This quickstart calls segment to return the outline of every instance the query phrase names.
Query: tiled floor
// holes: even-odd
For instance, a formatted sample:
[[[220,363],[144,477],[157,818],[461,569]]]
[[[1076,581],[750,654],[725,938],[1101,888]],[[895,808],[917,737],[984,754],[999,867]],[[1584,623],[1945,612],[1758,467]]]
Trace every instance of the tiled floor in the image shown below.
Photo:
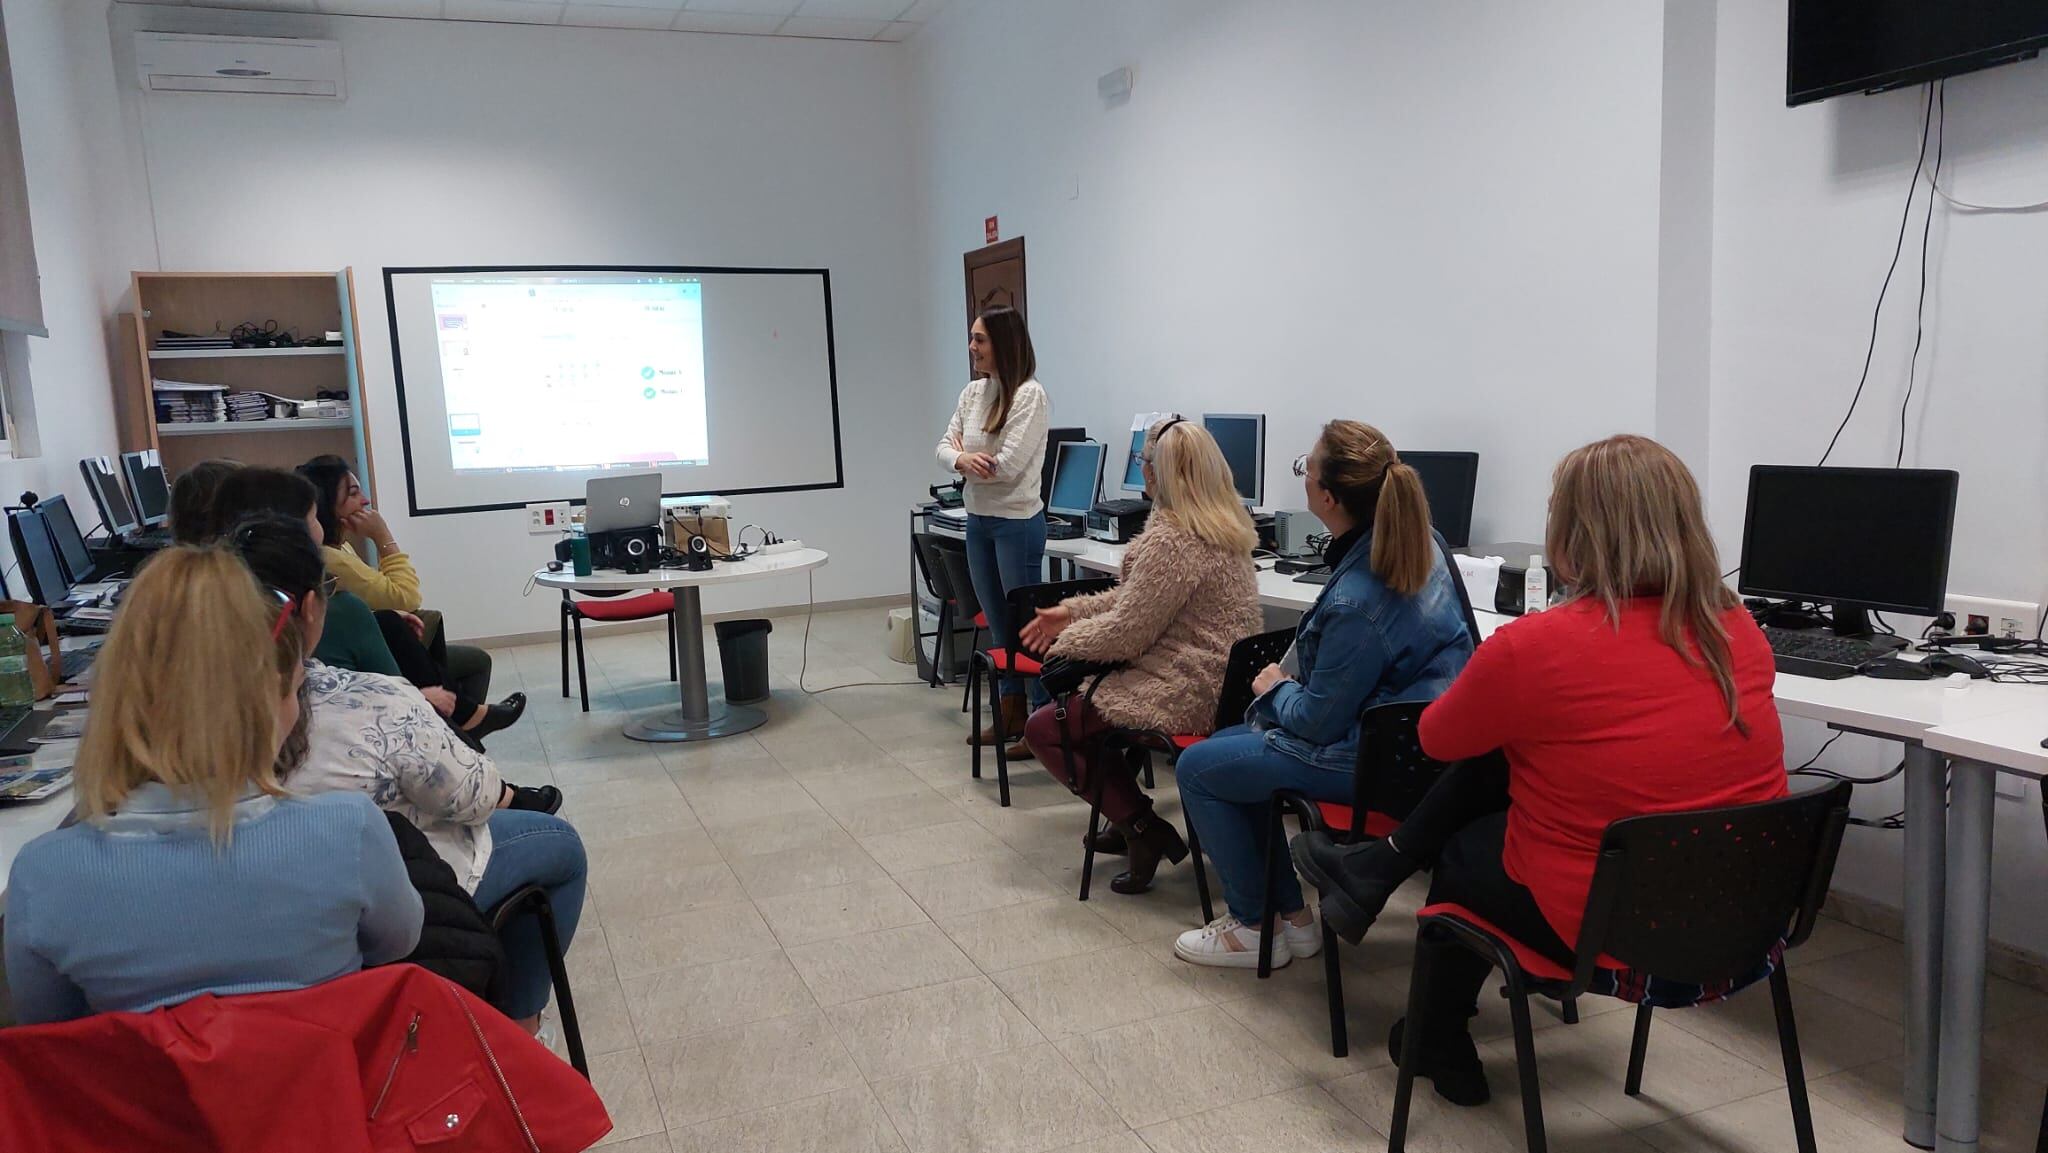
[[[561,786],[591,854],[592,897],[569,960],[595,1079],[617,1125],[606,1145],[635,1153],[772,1153],[906,1150],[911,1153],[1200,1153],[1383,1149],[1394,1080],[1382,1039],[1405,1000],[1416,892],[1411,886],[1362,947],[1345,951],[1353,1051],[1344,1061],[1329,1056],[1320,961],[1293,965],[1270,980],[1190,967],[1171,957],[1172,936],[1200,920],[1190,869],[1167,867],[1154,893],[1075,900],[1085,809],[1032,763],[1017,769],[1013,808],[997,807],[994,782],[969,779],[959,693],[909,685],[803,695],[795,685],[803,619],[780,618],[772,638],[773,720],[757,733],[705,745],[648,747],[620,734],[631,713],[673,703],[662,637],[647,633],[591,639],[592,713],[561,699],[553,646],[500,650],[498,690],[524,686],[532,702],[526,722],[491,741],[508,778]],[[1538,1046],[1551,1141],[1557,1150],[1787,1150],[1793,1141],[1767,996],[1753,993],[1720,1008],[1659,1015],[1640,1099],[1621,1093],[1631,1016],[1614,1003],[1587,1003],[1584,1023],[1568,1028],[1540,1006]],[[1902,952],[1894,942],[1830,921],[1792,965],[1820,1148],[1845,1151],[1906,1148],[1899,1138]],[[1986,1151],[2032,1150],[2048,1068],[2048,996],[1993,979],[1986,1073]],[[1489,999],[1477,1024],[1496,1097],[1486,1109],[1458,1111],[1419,1091],[1410,1149],[1520,1150],[1520,1117],[1504,1008]],[[820,614],[811,629],[809,685],[914,677],[885,659],[882,612]],[[1170,777],[1161,778],[1162,809],[1179,817]]]

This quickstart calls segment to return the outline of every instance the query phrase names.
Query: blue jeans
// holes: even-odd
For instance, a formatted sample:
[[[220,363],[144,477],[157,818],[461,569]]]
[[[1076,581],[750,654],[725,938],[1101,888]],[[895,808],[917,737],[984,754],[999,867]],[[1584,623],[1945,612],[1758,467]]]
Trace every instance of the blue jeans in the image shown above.
[[[1354,795],[1353,771],[1319,768],[1267,745],[1265,735],[1241,725],[1222,730],[1185,751],[1177,762],[1175,775],[1183,807],[1205,853],[1215,866],[1229,911],[1242,922],[1256,927],[1265,912],[1263,865],[1274,870],[1277,914],[1291,913],[1306,907],[1283,837],[1265,846],[1270,797],[1275,790],[1292,789],[1316,800],[1350,803]]]
[[[500,809],[487,819],[492,838],[492,852],[473,898],[487,916],[496,904],[530,884],[538,884],[546,890],[555,918],[561,946],[565,954],[573,940],[585,894],[587,867],[584,846],[574,828],[561,817],[532,811]],[[509,922],[501,934],[507,962],[505,1010],[515,1021],[536,1016],[546,1007],[551,991],[551,975],[537,917],[528,914]]]
[[[966,532],[966,553],[975,595],[988,619],[993,646],[1015,651],[1017,644],[1015,629],[1026,623],[1008,620],[1007,593],[1014,589],[1044,582],[1043,569],[1047,527],[1043,511],[1030,518],[1018,519],[969,514]],[[1003,685],[1003,695],[1024,695],[1024,686],[1011,680]],[[1033,681],[1033,699],[1041,696]]]

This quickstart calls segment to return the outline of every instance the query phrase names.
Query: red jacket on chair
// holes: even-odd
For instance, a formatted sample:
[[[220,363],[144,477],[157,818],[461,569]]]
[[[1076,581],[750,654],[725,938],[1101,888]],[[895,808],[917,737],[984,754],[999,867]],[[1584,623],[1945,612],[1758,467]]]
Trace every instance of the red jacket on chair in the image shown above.
[[[371,969],[303,990],[220,997],[210,994],[148,1013],[108,1013],[65,1023],[0,1030],[0,1143],[12,1153],[146,1149],[158,1153],[276,1150],[311,1153],[379,1153],[428,1149],[441,1153],[476,1150],[564,1153],[586,1149],[611,1129],[610,1120],[591,1084],[508,1019],[456,985],[409,964]]]

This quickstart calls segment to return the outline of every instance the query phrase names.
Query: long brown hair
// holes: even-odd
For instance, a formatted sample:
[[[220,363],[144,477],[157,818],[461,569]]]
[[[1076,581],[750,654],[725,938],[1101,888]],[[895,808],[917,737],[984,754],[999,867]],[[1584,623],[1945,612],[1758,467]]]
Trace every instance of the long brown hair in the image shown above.
[[[1696,479],[1677,456],[1655,440],[1624,434],[1581,447],[1565,456],[1556,468],[1549,505],[1546,551],[1575,598],[1597,598],[1617,626],[1625,599],[1661,597],[1659,636],[1690,665],[1708,669],[1728,709],[1729,723],[1747,735],[1732,674],[1729,638],[1720,616],[1738,604],[1737,596],[1721,581],[1717,550],[1708,532]]]
[[[135,788],[153,781],[204,796],[215,843],[225,843],[231,834],[233,805],[249,789],[275,796],[285,795],[275,776],[277,709],[304,657],[297,623],[289,621],[273,641],[273,626],[283,607],[260,586],[238,558],[221,549],[180,546],[164,550],[145,564],[131,585],[105,643],[91,711],[75,766],[77,804],[82,818],[93,819],[114,812]]]
[[[1249,557],[1257,545],[1257,532],[1234,487],[1228,464],[1210,433],[1198,425],[1182,420],[1156,422],[1148,431],[1146,452],[1153,470],[1154,515],[1167,518],[1206,543]]]
[[[1325,424],[1312,455],[1318,467],[1317,480],[1355,520],[1372,526],[1371,568],[1391,590],[1408,597],[1422,591],[1436,562],[1427,497],[1418,474],[1401,460],[1388,438],[1375,427],[1351,420],[1335,420]]]
[[[993,433],[1001,429],[1007,420],[1016,391],[1022,383],[1035,377],[1036,369],[1035,352],[1022,314],[1011,306],[997,305],[983,310],[977,317],[989,337],[993,364],[992,377],[997,387],[997,397],[990,405],[983,427],[984,432]]]

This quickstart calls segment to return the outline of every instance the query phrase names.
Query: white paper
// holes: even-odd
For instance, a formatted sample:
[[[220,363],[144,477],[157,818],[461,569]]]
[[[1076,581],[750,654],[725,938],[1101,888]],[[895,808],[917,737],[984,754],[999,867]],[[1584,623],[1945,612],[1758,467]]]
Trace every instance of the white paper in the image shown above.
[[[1479,557],[1457,554],[1456,559],[1469,601],[1476,612],[1494,612],[1500,570],[1506,558],[1495,556]]]

